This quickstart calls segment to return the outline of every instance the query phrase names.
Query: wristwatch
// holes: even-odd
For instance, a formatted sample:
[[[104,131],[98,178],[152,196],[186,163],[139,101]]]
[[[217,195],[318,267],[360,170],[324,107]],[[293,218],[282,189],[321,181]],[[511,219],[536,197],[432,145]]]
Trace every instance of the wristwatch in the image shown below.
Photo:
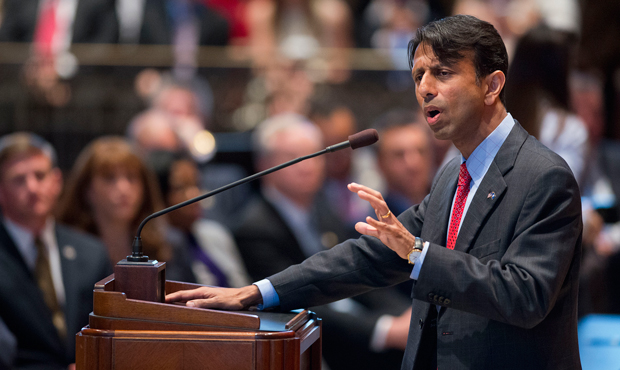
[[[417,260],[419,257],[422,251],[423,245],[424,243],[421,238],[417,237],[415,237],[413,248],[409,253],[407,257],[408,261],[408,263],[414,265]]]

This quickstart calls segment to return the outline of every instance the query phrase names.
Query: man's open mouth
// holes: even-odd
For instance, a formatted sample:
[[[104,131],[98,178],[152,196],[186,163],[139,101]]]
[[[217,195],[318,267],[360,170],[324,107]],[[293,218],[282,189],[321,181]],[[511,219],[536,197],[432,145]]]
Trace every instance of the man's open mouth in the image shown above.
[[[440,116],[442,112],[439,108],[433,106],[425,107],[425,111],[427,119],[428,124],[432,125],[436,123]]]
[[[441,112],[438,110],[432,110],[428,112],[428,116],[432,118],[433,118],[438,114]]]

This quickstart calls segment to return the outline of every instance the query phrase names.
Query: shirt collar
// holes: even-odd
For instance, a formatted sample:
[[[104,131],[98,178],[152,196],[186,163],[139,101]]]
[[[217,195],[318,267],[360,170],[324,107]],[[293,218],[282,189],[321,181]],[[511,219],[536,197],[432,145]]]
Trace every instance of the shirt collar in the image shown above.
[[[35,235],[28,229],[4,217],[3,222],[8,233],[14,242],[16,246],[29,268],[34,269],[36,261],[37,253],[34,243]],[[56,245],[56,240],[54,232],[55,226],[54,218],[49,217],[46,222],[40,236],[46,247],[49,248]]]
[[[515,123],[515,121],[509,112],[507,115],[493,132],[484,139],[472,153],[467,160],[461,155],[462,162],[466,162],[467,169],[472,179],[472,184],[479,184],[490,166],[500,148],[510,133]]]

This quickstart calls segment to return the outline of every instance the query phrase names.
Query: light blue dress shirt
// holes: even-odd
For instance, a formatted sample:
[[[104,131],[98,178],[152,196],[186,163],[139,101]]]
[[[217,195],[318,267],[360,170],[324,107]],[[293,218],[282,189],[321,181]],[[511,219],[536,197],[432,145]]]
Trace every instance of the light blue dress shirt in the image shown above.
[[[464,208],[461,221],[464,219],[473,198],[481,182],[488,170],[497,153],[511,131],[515,123],[509,112],[507,115],[493,132],[483,140],[479,146],[475,149],[467,160],[461,156],[461,161],[466,163],[467,169],[472,179],[470,183],[470,188]],[[415,280],[417,280],[427,252],[429,243],[425,243],[423,250],[415,264],[410,277]],[[456,198],[456,191],[450,208],[452,209]],[[462,221],[459,225],[459,231],[462,224]],[[450,220],[452,217],[452,211],[451,209]]]

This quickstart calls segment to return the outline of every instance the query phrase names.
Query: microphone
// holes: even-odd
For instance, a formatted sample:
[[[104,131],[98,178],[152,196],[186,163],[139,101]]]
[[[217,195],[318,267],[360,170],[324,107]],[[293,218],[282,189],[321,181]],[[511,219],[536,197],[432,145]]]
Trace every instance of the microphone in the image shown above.
[[[344,149],[349,147],[356,149],[373,144],[379,140],[378,132],[374,129],[367,129],[349,136],[348,140],[328,147],[318,152],[305,156],[297,158],[226,185],[205,194],[196,197],[154,213],[146,217],[139,226],[132,245],[132,254],[118,264],[140,264],[149,263],[148,257],[143,254],[142,249],[141,232],[146,223],[150,220],[191,204],[220,193],[234,187],[241,185],[258,178],[300,162],[314,157]]]

